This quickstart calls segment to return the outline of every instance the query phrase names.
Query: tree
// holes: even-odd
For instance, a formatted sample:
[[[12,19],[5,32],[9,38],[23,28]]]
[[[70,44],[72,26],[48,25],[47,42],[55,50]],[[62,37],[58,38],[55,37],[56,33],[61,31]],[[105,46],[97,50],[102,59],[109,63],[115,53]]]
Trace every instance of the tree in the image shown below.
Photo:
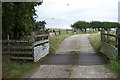
[[[34,27],[35,21],[36,20],[32,17],[35,16],[36,16],[35,9],[34,7],[41,4],[42,3],[35,2],[37,3],[33,2],[24,2],[26,3],[22,2],[3,2],[2,7],[2,24],[3,28],[2,29],[3,33],[3,37],[9,34],[10,35],[11,35],[13,39],[19,38],[24,35],[32,31]]]
[[[86,33],[87,28],[90,28],[90,26],[89,22],[83,21],[78,21],[76,22],[71,26],[77,29],[80,29],[83,33],[83,29]]]
[[[120,23],[114,22],[107,22],[93,21],[89,22],[91,23],[84,21],[78,21],[74,23],[71,27],[77,29],[81,29],[83,32],[83,28],[84,29],[86,33],[87,28],[92,28],[96,30],[100,31],[101,27],[102,28],[106,30],[110,30],[111,28],[115,28],[120,27]]]

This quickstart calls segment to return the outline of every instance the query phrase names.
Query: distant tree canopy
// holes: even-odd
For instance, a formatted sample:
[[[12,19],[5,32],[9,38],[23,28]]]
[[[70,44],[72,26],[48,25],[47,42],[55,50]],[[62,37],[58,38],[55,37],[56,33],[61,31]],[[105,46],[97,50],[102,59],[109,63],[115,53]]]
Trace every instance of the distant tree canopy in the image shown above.
[[[5,36],[9,34],[11,36],[13,37],[11,38],[19,38],[24,35],[32,31],[34,27],[35,23],[35,19],[32,17],[36,16],[36,12],[35,14],[36,11],[34,7],[39,5],[42,3],[40,2],[41,3],[35,2],[3,2],[2,5],[2,35]]]
[[[83,30],[84,29],[86,33],[86,29],[89,28],[100,30],[101,28],[105,29],[116,28],[120,27],[120,23],[114,22],[104,22],[94,21],[90,22],[82,21],[78,21],[76,22],[72,25],[71,26],[72,28],[77,29]]]

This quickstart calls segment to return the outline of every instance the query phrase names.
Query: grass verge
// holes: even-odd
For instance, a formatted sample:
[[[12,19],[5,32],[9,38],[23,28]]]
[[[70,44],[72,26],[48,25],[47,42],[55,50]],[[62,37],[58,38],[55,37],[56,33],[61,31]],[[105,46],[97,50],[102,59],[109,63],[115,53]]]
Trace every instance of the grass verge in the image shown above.
[[[70,36],[70,34],[63,34],[61,35],[55,36],[51,36],[50,39],[50,52],[51,54],[55,54],[57,50],[59,47],[59,46],[64,39]]]
[[[110,60],[108,64],[105,66],[116,73],[117,75],[118,80],[120,80],[120,60],[116,59],[112,60]]]
[[[30,62],[19,62],[13,61],[11,62],[7,63],[9,64],[3,63],[2,66],[2,75],[3,73],[2,77],[5,78],[18,78],[25,75],[25,74],[34,68],[37,67],[38,64]]]
[[[112,60],[109,60],[108,65],[107,63],[106,67],[114,72],[118,75],[117,78],[118,76],[118,80],[120,80],[120,60],[116,59]],[[99,53],[101,43],[100,39],[100,35],[96,35],[94,36],[90,35],[89,38],[91,44],[95,50],[95,51]]]
[[[90,35],[89,38],[91,44],[97,53],[99,53],[100,48],[101,44],[100,34],[96,34],[98,35]]]

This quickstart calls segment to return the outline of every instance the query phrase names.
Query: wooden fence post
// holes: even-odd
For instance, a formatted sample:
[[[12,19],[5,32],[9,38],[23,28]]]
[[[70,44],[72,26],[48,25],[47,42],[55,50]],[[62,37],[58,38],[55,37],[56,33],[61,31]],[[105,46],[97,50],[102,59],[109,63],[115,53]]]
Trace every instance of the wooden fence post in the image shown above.
[[[35,37],[35,33],[33,31],[31,35],[32,37],[32,47],[34,47]]]
[[[7,39],[8,45],[7,44],[8,48],[7,46],[8,50],[8,55],[10,52],[10,39],[9,35],[7,35]]]
[[[73,29],[72,32],[73,34],[75,31],[75,29]]]
[[[110,39],[111,38],[107,35],[107,43],[109,43]],[[109,29],[107,29],[107,30],[107,34],[111,34],[110,33]]]
[[[61,32],[59,29],[59,34],[60,36]]]
[[[101,41],[103,41],[103,28],[101,31]]]
[[[118,44],[118,57],[120,60],[120,35],[119,33]]]
[[[105,43],[106,39],[106,36],[104,35],[103,36],[103,40]],[[104,33],[105,35],[105,30],[103,30],[103,35]]]
[[[69,34],[67,32],[67,28],[66,30],[66,34]]]
[[[118,27],[116,30],[116,35],[117,37],[118,35]],[[118,40],[118,38],[116,37],[116,43]]]
[[[117,41],[117,36],[115,39],[116,43]],[[117,34],[117,28],[116,30],[116,36]]]
[[[35,37],[35,33],[33,32],[31,33],[32,41],[32,47],[33,59],[34,61],[34,49]]]
[[[118,28],[117,31],[117,35],[118,41],[117,39],[118,49],[118,59],[120,59],[120,28]]]
[[[57,35],[55,30],[53,30],[53,32],[56,36]]]

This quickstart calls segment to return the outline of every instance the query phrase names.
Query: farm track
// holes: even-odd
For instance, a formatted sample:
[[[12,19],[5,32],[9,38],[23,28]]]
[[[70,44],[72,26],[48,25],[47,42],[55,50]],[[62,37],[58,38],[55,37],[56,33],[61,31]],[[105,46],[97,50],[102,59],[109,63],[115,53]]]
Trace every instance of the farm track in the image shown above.
[[[105,66],[105,65],[107,62],[106,58],[99,54],[96,54],[90,43],[88,38],[89,34],[80,34],[78,35],[74,35],[67,38],[62,42],[56,54],[49,55],[42,59],[41,60],[41,64],[39,68],[33,73],[28,77],[35,78],[116,78],[116,75],[108,69]]]

